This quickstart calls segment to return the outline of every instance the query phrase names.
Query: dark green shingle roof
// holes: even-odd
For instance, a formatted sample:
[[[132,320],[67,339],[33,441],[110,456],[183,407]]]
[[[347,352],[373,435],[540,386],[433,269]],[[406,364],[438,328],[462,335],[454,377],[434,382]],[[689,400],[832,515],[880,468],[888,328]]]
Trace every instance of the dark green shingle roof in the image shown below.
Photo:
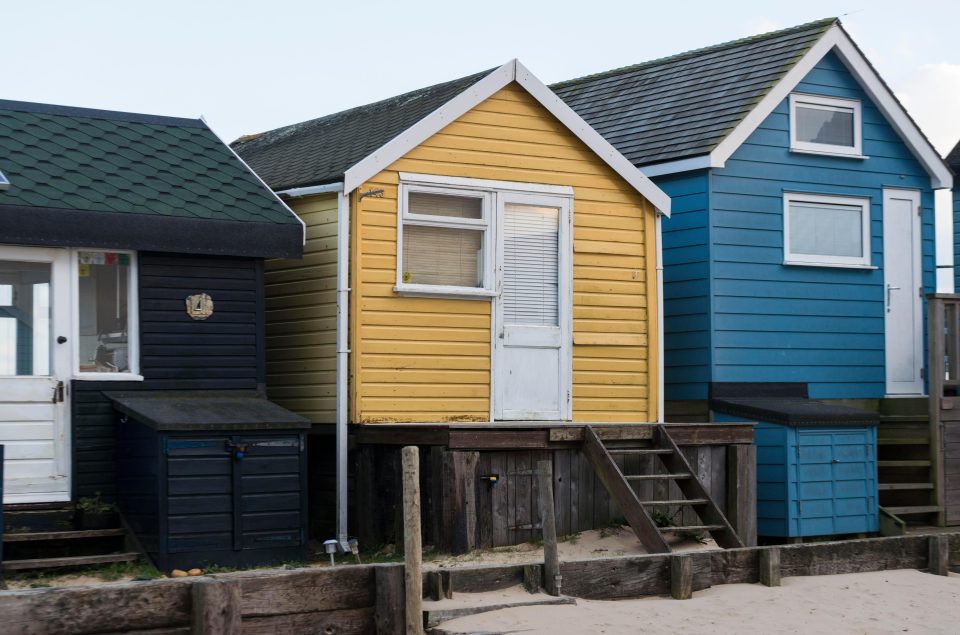
[[[299,224],[298,220],[256,177],[202,121],[0,100],[0,169],[11,182],[9,189],[0,191],[0,207],[36,208],[279,224]]]
[[[639,166],[707,154],[723,140],[766,94],[837,20],[830,18],[792,28],[734,41],[665,58],[555,84],[550,87],[575,111],[633,163]]]
[[[241,138],[232,144],[235,151],[276,191],[297,187],[340,181],[345,171],[492,72],[485,71],[316,119]]]

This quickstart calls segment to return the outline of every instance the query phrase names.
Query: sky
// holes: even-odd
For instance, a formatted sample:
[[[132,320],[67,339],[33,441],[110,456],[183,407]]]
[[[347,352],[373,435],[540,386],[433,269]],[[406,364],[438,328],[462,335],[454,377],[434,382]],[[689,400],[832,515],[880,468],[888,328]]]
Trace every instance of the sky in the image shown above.
[[[303,121],[491,68],[517,57],[546,84],[829,17],[838,17],[942,155],[960,140],[960,48],[955,45],[960,12],[959,0],[857,0],[780,3],[748,0],[659,2],[592,0],[483,0],[479,2],[354,0],[341,2],[294,0],[83,0],[0,0],[0,98],[205,119],[224,140]],[[938,199],[938,262],[952,261],[947,196]]]

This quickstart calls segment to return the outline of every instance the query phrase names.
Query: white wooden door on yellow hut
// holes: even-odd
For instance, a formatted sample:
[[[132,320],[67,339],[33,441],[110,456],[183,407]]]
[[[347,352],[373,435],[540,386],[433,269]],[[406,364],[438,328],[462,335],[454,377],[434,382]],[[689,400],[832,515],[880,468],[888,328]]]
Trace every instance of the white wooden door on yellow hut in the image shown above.
[[[567,197],[502,192],[497,195],[497,230],[498,242],[496,268],[498,294],[494,303],[493,414],[495,420],[571,420],[571,308],[572,254],[570,230],[571,199]]]
[[[71,347],[65,339],[70,330],[70,265],[69,250],[0,246],[0,444],[5,446],[3,503],[14,503],[66,501],[70,499],[69,472],[69,410],[66,396],[71,370]]]

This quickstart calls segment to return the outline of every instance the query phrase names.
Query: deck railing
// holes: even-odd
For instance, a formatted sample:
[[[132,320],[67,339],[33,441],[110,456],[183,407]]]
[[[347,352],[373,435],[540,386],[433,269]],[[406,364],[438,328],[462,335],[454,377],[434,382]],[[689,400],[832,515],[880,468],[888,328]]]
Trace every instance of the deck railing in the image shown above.
[[[927,298],[928,340],[929,441],[931,468],[931,476],[933,481],[932,504],[938,506],[937,525],[960,523],[960,478],[947,476],[955,473],[960,465],[960,381],[960,294],[929,294]]]

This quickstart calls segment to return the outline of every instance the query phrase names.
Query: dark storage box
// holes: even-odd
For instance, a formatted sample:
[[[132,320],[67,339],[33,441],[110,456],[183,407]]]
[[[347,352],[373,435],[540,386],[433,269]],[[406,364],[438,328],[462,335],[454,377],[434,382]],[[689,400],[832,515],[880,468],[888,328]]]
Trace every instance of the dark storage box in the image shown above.
[[[302,560],[306,558],[306,461],[304,432],[310,422],[251,393],[107,393],[122,416],[118,431],[118,499],[121,513],[147,553],[161,571],[211,566],[244,567]]]

